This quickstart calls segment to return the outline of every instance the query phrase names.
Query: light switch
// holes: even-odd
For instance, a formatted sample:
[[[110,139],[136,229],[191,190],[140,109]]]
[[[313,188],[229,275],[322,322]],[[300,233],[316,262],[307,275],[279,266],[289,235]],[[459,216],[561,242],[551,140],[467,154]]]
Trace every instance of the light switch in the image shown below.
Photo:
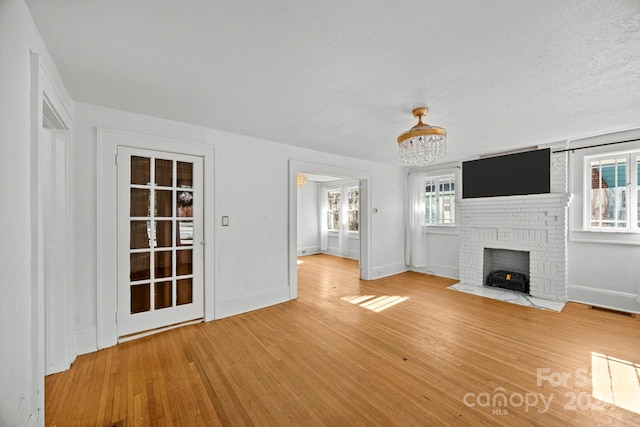
[[[229,217],[227,216],[222,216],[222,226],[229,226]]]

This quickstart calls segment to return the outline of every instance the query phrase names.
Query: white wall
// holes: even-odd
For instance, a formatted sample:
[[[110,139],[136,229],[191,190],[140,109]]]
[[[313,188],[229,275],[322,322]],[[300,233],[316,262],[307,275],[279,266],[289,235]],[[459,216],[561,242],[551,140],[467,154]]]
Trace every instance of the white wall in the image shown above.
[[[584,187],[582,177],[584,169],[584,156],[626,150],[640,150],[640,140],[631,143],[611,145],[575,151],[570,158],[570,191],[575,194],[570,210],[571,223],[568,252],[569,299],[595,305],[640,313],[640,235],[625,233],[584,231],[583,220]],[[582,147],[640,138],[640,130],[634,130],[573,141],[571,147]]]
[[[76,107],[76,127],[74,160],[78,179],[75,191],[76,210],[84,214],[76,216],[76,236],[82,236],[76,251],[76,326],[80,352],[88,352],[96,349],[96,195],[96,130],[98,126],[157,136],[211,144],[215,147],[215,212],[206,214],[206,219],[215,222],[215,265],[216,317],[222,317],[276,303],[289,284],[288,255],[288,162],[292,159],[368,171],[372,174],[373,204],[381,210],[373,216],[372,233],[373,246],[372,265],[378,276],[404,271],[404,229],[403,220],[404,168],[316,152],[265,140],[233,134],[177,122],[79,103]],[[229,215],[230,227],[220,227],[221,215]]]
[[[0,339],[2,346],[0,353],[0,426],[17,426],[34,425],[43,412],[44,390],[38,390],[44,382],[37,373],[42,367],[37,366],[38,346],[35,321],[38,315],[34,310],[34,297],[36,279],[32,261],[35,248],[35,237],[32,231],[32,201],[35,172],[32,156],[30,99],[31,93],[31,52],[37,53],[65,102],[72,104],[54,65],[36,29],[29,11],[22,0],[2,0],[0,6],[0,101],[0,198],[3,202],[3,212],[0,224],[0,258],[2,273],[0,307]]]
[[[640,290],[640,246],[633,245],[569,242],[569,267],[568,271],[569,279],[569,299],[595,305],[640,313],[640,302],[638,298]]]
[[[318,190],[319,186],[317,182],[306,182],[302,187],[298,188],[297,210],[298,214],[297,231],[298,251],[298,255],[306,255],[320,253],[319,220],[319,201]]]
[[[427,266],[419,271],[425,271],[436,275],[455,279],[459,279],[459,251],[460,239],[458,227],[452,228],[444,228],[432,227],[427,233]]]
[[[400,273],[407,270],[404,260],[405,206],[406,168],[387,169],[388,173],[374,173],[372,185],[373,189],[373,207],[372,224],[373,234],[372,238],[373,256],[373,277],[378,278]],[[363,215],[361,211],[361,222]]]

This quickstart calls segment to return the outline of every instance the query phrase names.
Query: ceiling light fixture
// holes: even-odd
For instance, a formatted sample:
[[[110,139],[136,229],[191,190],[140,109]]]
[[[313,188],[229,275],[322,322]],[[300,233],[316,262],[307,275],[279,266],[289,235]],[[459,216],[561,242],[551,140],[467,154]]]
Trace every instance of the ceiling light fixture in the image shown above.
[[[446,130],[439,127],[426,124],[422,122],[422,117],[427,115],[428,109],[425,107],[413,109],[413,116],[418,118],[418,123],[409,130],[401,134],[397,139],[399,150],[399,160],[414,166],[423,166],[442,158],[446,153]]]

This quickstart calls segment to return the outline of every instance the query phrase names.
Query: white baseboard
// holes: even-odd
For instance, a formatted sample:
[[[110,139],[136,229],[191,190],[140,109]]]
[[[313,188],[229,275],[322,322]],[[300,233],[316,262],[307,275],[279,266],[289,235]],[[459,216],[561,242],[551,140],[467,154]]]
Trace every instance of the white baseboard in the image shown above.
[[[335,247],[328,247],[325,251],[321,252],[330,255],[341,256],[340,253],[339,248]]]
[[[89,353],[97,351],[97,331],[95,327],[88,327],[90,328],[78,329],[74,331],[75,339],[75,354],[78,355]]]
[[[373,266],[373,275],[372,279],[374,280],[394,275],[402,273],[408,271],[407,266],[402,262],[397,263],[393,263],[380,266]]]
[[[313,255],[316,254],[321,253],[320,247],[318,246],[311,246],[309,247],[303,247],[297,248],[297,256]]]
[[[226,318],[235,315],[240,314],[278,304],[289,300],[289,285],[263,290],[252,294],[222,299],[216,303],[216,319]]]
[[[319,254],[329,255],[337,257],[359,261],[359,252],[351,252],[350,254],[346,255],[340,255],[339,253],[329,252],[325,251],[325,252],[320,251]],[[356,254],[354,255],[352,257],[352,254]]]
[[[575,302],[628,312],[636,313],[640,313],[640,302],[638,302],[638,296],[634,294],[591,288],[574,285],[568,285],[568,299]]]
[[[421,268],[415,268],[410,270],[422,273],[430,273],[442,277],[450,278],[455,280],[459,280],[459,267],[441,264],[429,263],[427,267]]]

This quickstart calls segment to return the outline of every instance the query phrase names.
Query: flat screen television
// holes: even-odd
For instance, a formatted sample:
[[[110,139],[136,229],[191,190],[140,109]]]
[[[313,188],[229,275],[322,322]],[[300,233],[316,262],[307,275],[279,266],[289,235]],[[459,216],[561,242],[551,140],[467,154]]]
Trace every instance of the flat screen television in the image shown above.
[[[462,163],[463,199],[486,197],[506,196],[550,193],[550,149],[543,149],[468,161]]]

